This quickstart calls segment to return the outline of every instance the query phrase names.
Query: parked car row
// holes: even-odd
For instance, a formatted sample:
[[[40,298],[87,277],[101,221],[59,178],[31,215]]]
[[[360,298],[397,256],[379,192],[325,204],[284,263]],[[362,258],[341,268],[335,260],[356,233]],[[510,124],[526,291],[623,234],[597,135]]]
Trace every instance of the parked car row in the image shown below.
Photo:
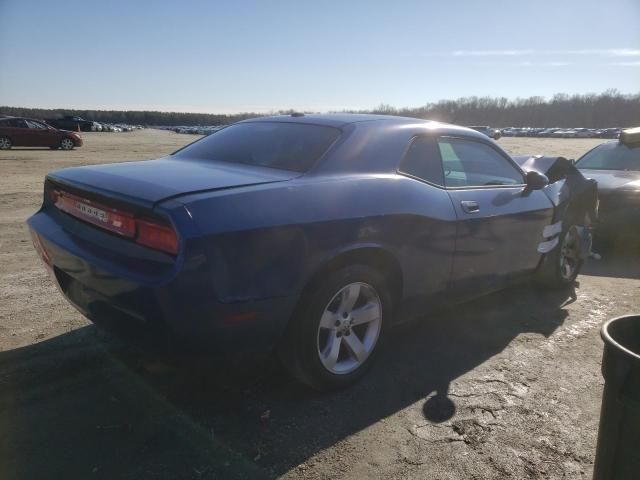
[[[82,117],[69,115],[61,118],[54,118],[45,120],[46,123],[58,129],[73,131],[96,132],[127,132],[144,128],[140,125],[116,124],[104,123],[83,119]]]
[[[487,126],[471,126],[467,127],[470,128],[486,135],[491,138],[495,140],[498,140],[502,135],[501,131],[498,129]]]
[[[172,127],[171,129],[178,133],[186,134],[205,135],[209,135],[218,131],[225,127],[225,125],[215,125],[213,126],[184,126]]]
[[[115,132],[128,132],[144,128],[140,125],[135,125],[135,126],[124,124],[108,124],[104,123],[102,124],[97,124],[96,130],[91,131]]]
[[[501,129],[488,126],[468,126],[472,129],[484,134],[492,139],[497,140],[502,137],[527,137],[560,138],[595,138],[618,139],[623,129],[621,128],[606,128],[602,129],[586,128],[564,128],[554,127],[550,128],[532,127],[509,127]],[[194,132],[182,132],[185,133],[196,133]]]
[[[509,127],[501,130],[502,136],[509,137],[535,137],[568,138],[605,138],[614,139],[618,138],[622,130],[621,128],[607,128],[603,129],[583,128],[560,128],[556,127],[548,128],[516,127]]]

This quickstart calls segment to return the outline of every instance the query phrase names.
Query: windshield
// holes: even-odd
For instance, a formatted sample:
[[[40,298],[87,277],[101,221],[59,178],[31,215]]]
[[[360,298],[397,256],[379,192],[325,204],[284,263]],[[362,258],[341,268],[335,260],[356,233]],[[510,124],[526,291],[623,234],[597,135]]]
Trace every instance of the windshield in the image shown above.
[[[251,165],[301,172],[309,170],[314,164],[328,149],[340,134],[340,130],[330,127],[305,124],[272,122],[254,122],[236,124],[221,130],[179,151],[178,156]]]
[[[577,162],[576,166],[580,169],[589,169],[612,170],[622,171],[627,170],[640,171],[640,146],[630,146],[619,143],[606,143],[594,149],[587,153]]]

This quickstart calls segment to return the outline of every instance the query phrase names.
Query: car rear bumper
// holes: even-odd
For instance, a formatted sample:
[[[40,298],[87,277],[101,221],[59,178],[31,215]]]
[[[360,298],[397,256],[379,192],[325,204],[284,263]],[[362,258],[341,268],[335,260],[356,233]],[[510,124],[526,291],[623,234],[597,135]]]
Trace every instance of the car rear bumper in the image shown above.
[[[61,292],[74,307],[95,324],[114,333],[126,341],[154,351],[174,355],[210,353],[214,354],[261,353],[270,351],[282,335],[295,304],[296,297],[284,297],[250,300],[233,303],[223,303],[216,300],[208,285],[199,277],[182,272],[160,277],[158,283],[138,278],[93,261],[83,249],[81,241],[55,223],[46,213],[41,211],[27,221],[38,250],[42,250],[41,254]]]

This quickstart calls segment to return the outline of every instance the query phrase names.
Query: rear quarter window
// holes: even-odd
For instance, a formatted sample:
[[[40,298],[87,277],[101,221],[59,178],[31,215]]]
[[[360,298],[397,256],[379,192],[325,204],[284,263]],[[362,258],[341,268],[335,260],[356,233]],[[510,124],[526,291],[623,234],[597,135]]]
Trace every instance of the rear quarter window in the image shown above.
[[[405,155],[400,164],[399,172],[407,174],[436,185],[443,186],[444,184],[443,171],[438,152],[438,146],[434,138],[424,136],[413,139]]]

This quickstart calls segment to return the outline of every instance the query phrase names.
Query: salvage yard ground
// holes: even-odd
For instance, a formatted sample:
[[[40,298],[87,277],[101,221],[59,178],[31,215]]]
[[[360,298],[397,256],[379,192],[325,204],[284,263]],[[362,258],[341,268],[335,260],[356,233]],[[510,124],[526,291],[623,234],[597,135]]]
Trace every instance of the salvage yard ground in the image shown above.
[[[575,292],[538,292],[524,285],[433,315],[423,322],[394,331],[378,363],[361,383],[340,393],[319,395],[295,385],[272,361],[230,373],[227,365],[176,368],[155,361],[97,331],[61,298],[34,253],[24,221],[40,205],[43,176],[50,170],[75,165],[155,158],[167,154],[195,138],[164,131],[144,130],[128,133],[85,133],[85,147],[69,152],[31,149],[0,151],[0,479],[9,480],[64,478],[188,479],[229,478],[413,478],[418,479],[591,478],[602,388],[600,324],[611,316],[640,311],[640,255],[637,248],[618,245],[586,265]],[[575,158],[603,140],[504,138],[498,142],[512,154],[549,153]]]

